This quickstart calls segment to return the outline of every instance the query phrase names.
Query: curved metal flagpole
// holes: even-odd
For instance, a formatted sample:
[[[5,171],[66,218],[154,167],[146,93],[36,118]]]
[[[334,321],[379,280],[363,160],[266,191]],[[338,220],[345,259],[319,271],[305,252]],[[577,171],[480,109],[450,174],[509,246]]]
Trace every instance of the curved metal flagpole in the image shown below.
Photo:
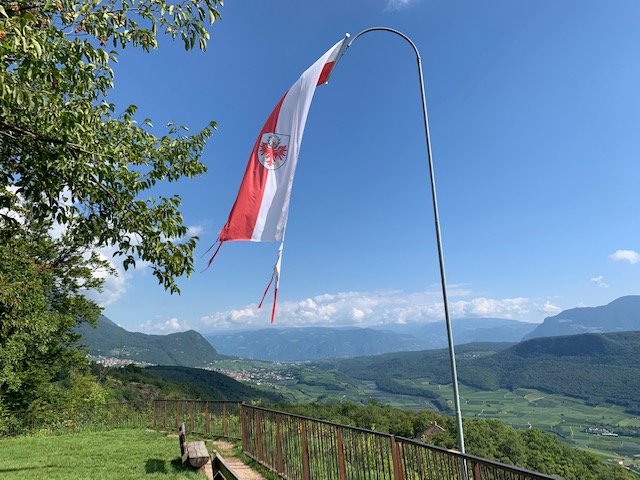
[[[395,34],[406,40],[412,47],[416,55],[422,101],[422,105],[427,151],[432,197],[439,262],[447,334],[452,380],[459,450],[465,454],[464,439],[458,385],[457,372],[451,324],[449,312],[442,243],[440,229],[436,190],[428,120],[426,101],[421,58],[418,49],[411,39],[401,32],[387,27],[373,27],[364,30],[353,37],[344,50],[343,56],[357,38],[366,33],[373,31],[387,31]]]

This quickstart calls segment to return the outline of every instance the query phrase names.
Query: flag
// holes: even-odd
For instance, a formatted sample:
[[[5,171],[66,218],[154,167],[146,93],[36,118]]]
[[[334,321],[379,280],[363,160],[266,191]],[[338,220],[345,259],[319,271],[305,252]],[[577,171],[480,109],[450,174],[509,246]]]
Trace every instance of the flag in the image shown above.
[[[218,246],[209,262],[209,266],[225,241],[284,242],[292,186],[305,124],[316,86],[326,83],[346,43],[347,37],[337,43],[304,72],[280,100],[262,128],[253,147],[237,197],[228,219],[217,239]],[[274,279],[276,279],[272,317],[273,323],[280,275],[280,268],[283,244],[281,244],[273,274],[265,295]]]

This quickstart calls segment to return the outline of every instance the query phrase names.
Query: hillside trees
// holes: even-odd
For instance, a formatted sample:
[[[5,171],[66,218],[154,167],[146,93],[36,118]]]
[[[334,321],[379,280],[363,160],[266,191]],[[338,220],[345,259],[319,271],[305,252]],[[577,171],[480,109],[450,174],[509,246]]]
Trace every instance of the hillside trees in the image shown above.
[[[150,196],[150,190],[161,184],[201,175],[207,170],[200,160],[205,143],[215,127],[213,122],[196,134],[188,134],[184,126],[168,125],[165,135],[155,136],[150,119],[137,124],[135,104],[119,110],[107,99],[114,85],[113,64],[124,47],[146,50],[157,48],[159,34],[181,39],[186,49],[207,48],[207,25],[219,17],[218,0],[10,0],[0,2],[0,236],[0,407],[24,407],[44,392],[43,386],[52,380],[74,379],[73,369],[83,363],[70,329],[81,321],[95,321],[100,308],[83,297],[87,289],[100,287],[102,281],[90,272],[109,266],[94,252],[108,246],[122,261],[124,269],[135,267],[136,261],[145,261],[160,284],[171,293],[178,292],[177,278],[192,274],[196,237],[187,238],[187,228],[180,212],[180,197]]]

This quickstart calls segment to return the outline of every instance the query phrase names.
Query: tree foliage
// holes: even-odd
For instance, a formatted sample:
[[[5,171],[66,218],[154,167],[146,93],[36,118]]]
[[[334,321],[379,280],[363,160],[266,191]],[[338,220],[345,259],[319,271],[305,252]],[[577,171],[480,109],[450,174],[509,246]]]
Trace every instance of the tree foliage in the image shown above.
[[[83,295],[90,289],[99,289],[104,281],[95,274],[96,269],[110,269],[110,264],[95,252],[102,247],[111,247],[127,269],[140,260],[147,263],[160,283],[171,292],[178,292],[177,277],[192,274],[196,236],[188,239],[178,196],[151,196],[149,192],[160,184],[201,175],[206,170],[200,159],[205,142],[216,126],[213,122],[194,135],[180,125],[168,125],[165,135],[155,136],[150,119],[137,123],[135,104],[118,111],[107,99],[114,86],[113,64],[126,47],[148,51],[157,47],[160,34],[181,39],[186,49],[206,48],[209,37],[206,26],[219,17],[220,0],[10,0],[0,2],[0,410],[77,400],[96,401],[107,396],[86,371],[86,361],[72,329],[81,321],[95,322],[101,309]]]
[[[188,135],[185,127],[169,124],[166,135],[156,136],[150,132],[152,125],[148,119],[140,124],[135,120],[136,108],[133,104],[116,113],[116,106],[108,101],[108,94],[113,87],[114,73],[110,65],[117,61],[119,51],[131,46],[147,51],[158,47],[158,35],[165,34],[182,40],[187,50],[197,46],[205,50],[209,36],[205,26],[219,17],[220,0],[185,0],[174,2],[163,0],[12,0],[0,3],[0,220],[4,229],[12,222],[6,213],[15,208],[16,196],[32,204],[37,219],[52,219],[66,226],[74,244],[96,247],[112,245],[122,257],[124,268],[135,266],[136,259],[148,262],[159,282],[172,293],[178,291],[176,277],[193,272],[192,256],[196,238],[185,238],[187,230],[179,209],[180,197],[150,197],[146,192],[159,183],[201,175],[207,169],[199,160],[205,143],[215,127],[213,122],[197,134]]]
[[[19,236],[13,231],[3,230],[0,235],[0,408],[20,409],[29,406],[37,399],[48,397],[44,389],[49,382],[69,376],[70,369],[86,364],[85,356],[74,346],[79,337],[70,330],[80,321],[96,322],[100,308],[82,295],[86,288],[99,287],[100,280],[93,275],[93,269],[107,267],[97,255],[86,255],[69,245],[64,237],[52,239],[49,234],[49,224],[33,223],[25,219]]]

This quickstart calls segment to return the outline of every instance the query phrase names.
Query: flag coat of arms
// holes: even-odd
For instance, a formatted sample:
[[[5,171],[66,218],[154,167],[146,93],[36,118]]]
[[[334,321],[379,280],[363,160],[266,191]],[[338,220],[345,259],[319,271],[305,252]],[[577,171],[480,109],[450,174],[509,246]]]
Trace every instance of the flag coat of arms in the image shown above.
[[[347,41],[347,36],[331,48],[311,66],[307,69],[279,101],[262,128],[253,147],[237,197],[227,221],[216,240],[220,243],[209,261],[209,266],[225,241],[284,242],[292,186],[305,124],[316,86],[326,83]],[[276,279],[272,317],[273,322],[279,282],[282,251],[282,244],[278,251],[278,257],[269,286]]]

